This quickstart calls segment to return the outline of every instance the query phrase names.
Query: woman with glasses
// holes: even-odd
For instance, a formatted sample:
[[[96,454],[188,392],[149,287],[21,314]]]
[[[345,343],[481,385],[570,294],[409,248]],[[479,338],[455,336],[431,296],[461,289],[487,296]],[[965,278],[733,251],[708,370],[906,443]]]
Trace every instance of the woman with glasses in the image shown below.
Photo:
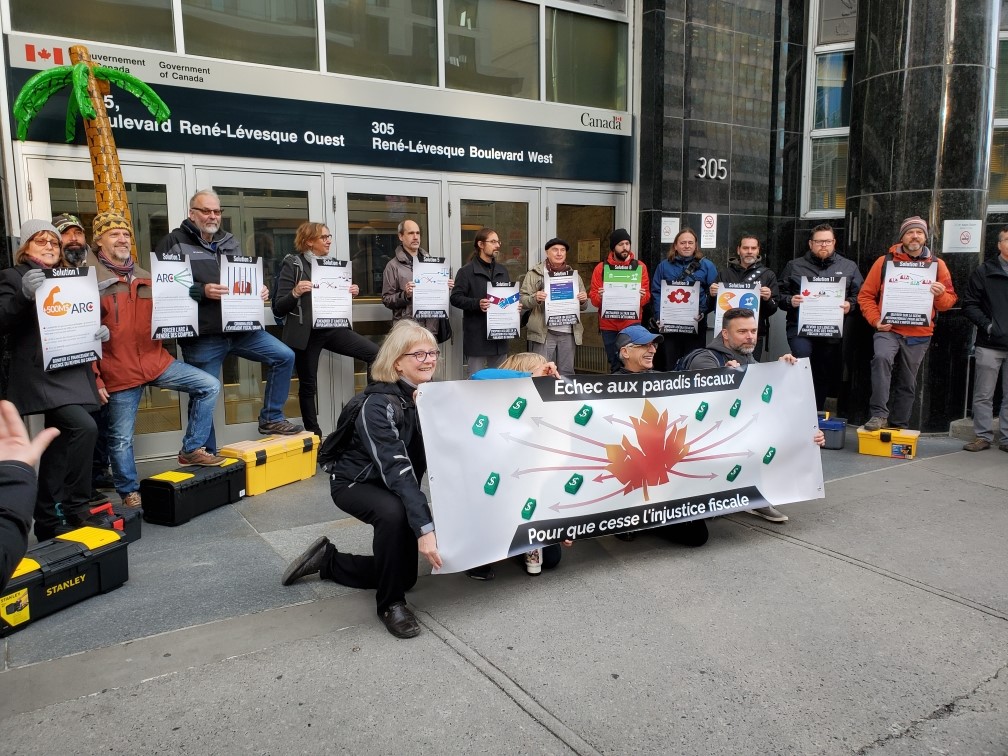
[[[299,381],[298,397],[304,428],[323,438],[319,424],[316,403],[318,362],[323,349],[360,360],[370,366],[378,352],[377,344],[347,327],[313,328],[311,265],[311,257],[327,257],[332,241],[332,235],[325,225],[314,222],[304,222],[297,228],[294,242],[297,253],[285,256],[278,277],[278,284],[272,304],[273,315],[283,319],[282,341],[295,352],[295,366]],[[349,288],[351,296],[357,296],[360,287],[353,283]]]
[[[423,325],[409,319],[397,322],[382,345],[372,366],[373,383],[364,390],[348,446],[329,467],[331,495],[335,504],[345,512],[374,527],[373,557],[340,553],[325,536],[319,538],[289,565],[281,580],[284,586],[317,572],[321,577],[353,588],[376,589],[377,613],[389,632],[399,638],[412,638],[420,633],[420,625],[405,602],[405,593],[416,584],[419,551],[435,569],[441,566],[430,507],[419,485],[427,465],[414,397],[418,385],[432,380],[440,352],[434,337]]]
[[[691,286],[699,281],[700,287],[696,331],[692,333],[666,333],[661,348],[661,366],[664,370],[673,371],[680,357],[696,349],[706,347],[706,318],[712,307],[708,291],[712,283],[716,282],[718,274],[716,266],[704,257],[698,246],[696,233],[688,227],[683,227],[676,235],[668,250],[667,258],[658,265],[651,280],[651,290],[655,321],[660,321],[661,293],[661,282],[680,283]]]
[[[21,224],[21,244],[15,255],[15,266],[0,272],[0,328],[7,336],[11,359],[7,396],[22,415],[43,414],[45,426],[59,429],[60,433],[41,457],[34,517],[34,532],[39,541],[54,537],[60,525],[80,526],[89,516],[88,500],[91,490],[91,465],[97,429],[90,412],[98,410],[100,402],[91,362],[50,371],[44,369],[41,340],[36,311],[35,294],[45,281],[44,270],[60,266],[61,238],[56,228],[47,220],[31,219]],[[95,341],[108,339],[108,330],[103,325],[95,335]]]

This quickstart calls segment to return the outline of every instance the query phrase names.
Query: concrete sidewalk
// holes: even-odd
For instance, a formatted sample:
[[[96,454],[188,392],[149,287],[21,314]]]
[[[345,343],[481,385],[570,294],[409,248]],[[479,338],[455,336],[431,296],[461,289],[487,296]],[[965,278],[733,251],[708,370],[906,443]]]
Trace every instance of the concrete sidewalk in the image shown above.
[[[414,641],[394,640],[375,618],[373,595],[313,579],[282,589],[278,579],[288,560],[324,532],[343,550],[368,550],[372,531],[334,509],[321,476],[223,508],[176,529],[145,525],[142,541],[130,546],[130,580],[122,588],[53,615],[4,640],[5,668],[0,674],[0,730],[12,753],[322,753],[830,753],[845,754],[1008,754],[1008,579],[1004,562],[1008,527],[1008,456],[996,449],[969,455],[956,439],[922,438],[919,458],[908,463],[860,456],[852,431],[845,450],[823,452],[828,498],[786,507],[792,521],[779,527],[745,514],[714,519],[709,544],[692,552],[645,533],[631,544],[607,538],[578,542],[556,571],[531,579],[516,562],[498,565],[496,581],[481,584],[461,576],[422,577],[411,597],[426,631]]]

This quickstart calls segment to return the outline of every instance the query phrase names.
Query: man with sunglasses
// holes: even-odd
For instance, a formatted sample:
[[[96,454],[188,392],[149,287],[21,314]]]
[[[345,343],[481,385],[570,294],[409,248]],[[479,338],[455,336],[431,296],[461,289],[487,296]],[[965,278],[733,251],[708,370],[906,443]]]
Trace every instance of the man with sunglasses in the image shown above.
[[[227,287],[220,283],[221,255],[243,255],[240,244],[232,234],[221,228],[222,215],[220,199],[212,189],[200,189],[189,200],[189,217],[157,244],[156,253],[180,253],[187,256],[191,264],[194,283],[190,288],[190,296],[199,304],[198,320],[199,336],[179,340],[184,360],[219,379],[224,359],[230,354],[259,362],[265,366],[265,384],[262,410],[259,415],[258,430],[263,435],[293,435],[303,431],[302,426],[290,422],[284,417],[283,410],[288,397],[294,362],[294,353],[290,348],[264,330],[223,334],[220,298],[227,293]],[[212,429],[205,448],[213,456],[217,450],[215,433]],[[262,285],[260,292],[263,302],[269,298],[269,289]]]

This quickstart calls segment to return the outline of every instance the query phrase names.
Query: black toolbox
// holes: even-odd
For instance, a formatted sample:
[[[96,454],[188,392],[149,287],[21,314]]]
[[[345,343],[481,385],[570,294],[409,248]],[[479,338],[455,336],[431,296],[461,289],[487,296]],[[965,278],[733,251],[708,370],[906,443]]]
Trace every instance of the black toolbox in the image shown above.
[[[100,527],[111,528],[120,532],[128,543],[132,543],[140,539],[142,534],[141,530],[143,510],[139,508],[132,508],[126,507],[120,503],[116,504],[109,501],[98,504],[92,504],[90,508],[90,516],[89,521]]]
[[[213,467],[188,466],[149,477],[141,481],[140,491],[143,508],[143,518],[150,523],[175,526],[188,522],[192,518],[227,504],[236,502],[245,496],[246,475],[244,462],[237,459],[227,459],[221,466]]]
[[[21,561],[0,598],[0,638],[21,629],[29,623],[96,595],[115,589],[128,580],[127,540],[118,532],[107,528],[83,527],[40,543],[33,547]]]

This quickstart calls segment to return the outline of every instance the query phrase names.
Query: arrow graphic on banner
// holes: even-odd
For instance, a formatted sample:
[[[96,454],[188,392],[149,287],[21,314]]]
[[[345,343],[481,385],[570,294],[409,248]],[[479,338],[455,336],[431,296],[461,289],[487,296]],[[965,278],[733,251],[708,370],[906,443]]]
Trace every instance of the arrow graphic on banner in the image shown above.
[[[532,448],[576,458],[589,460],[599,462],[608,462],[609,459],[580,454],[561,449],[557,449],[526,441],[522,439],[514,437],[509,431],[501,434],[504,439],[510,441]]]
[[[607,465],[592,466],[582,466],[572,465],[570,466],[557,466],[517,469],[512,474],[512,478],[519,478],[523,475],[529,473],[552,471],[575,470],[575,471],[588,470],[603,470],[607,468]]]
[[[605,443],[577,434],[548,422],[544,421],[542,417],[531,417],[532,421],[538,426],[543,426],[562,434],[585,442],[590,444],[604,448],[607,446]]]

